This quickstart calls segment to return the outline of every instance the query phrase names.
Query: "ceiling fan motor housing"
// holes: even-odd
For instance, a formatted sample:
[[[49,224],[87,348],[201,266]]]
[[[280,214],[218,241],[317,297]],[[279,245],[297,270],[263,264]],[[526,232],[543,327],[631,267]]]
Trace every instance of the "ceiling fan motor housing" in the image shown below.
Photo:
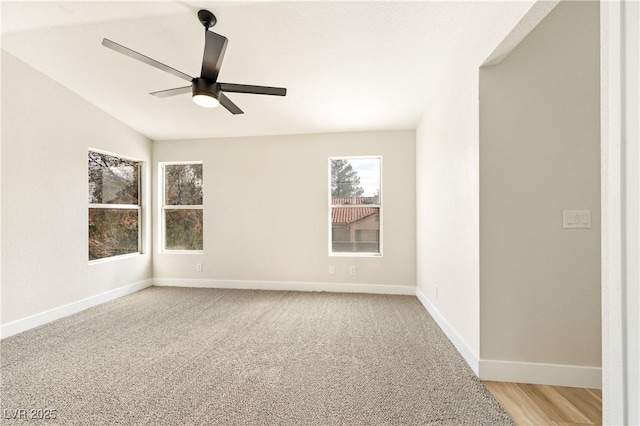
[[[219,100],[219,95],[220,91],[217,84],[210,82],[202,78],[194,78],[192,81],[192,96],[200,95],[211,96]]]

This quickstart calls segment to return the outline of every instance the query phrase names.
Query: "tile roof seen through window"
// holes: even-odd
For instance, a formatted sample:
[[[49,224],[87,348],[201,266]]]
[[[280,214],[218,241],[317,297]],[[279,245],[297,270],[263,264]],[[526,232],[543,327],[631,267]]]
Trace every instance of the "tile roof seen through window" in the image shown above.
[[[379,204],[378,197],[332,197],[332,205],[343,205],[364,204]]]
[[[332,216],[332,224],[341,225],[349,225],[379,213],[379,207],[333,207],[331,212]],[[336,206],[345,205],[357,205],[378,204],[378,201],[377,197],[332,197],[332,205]]]

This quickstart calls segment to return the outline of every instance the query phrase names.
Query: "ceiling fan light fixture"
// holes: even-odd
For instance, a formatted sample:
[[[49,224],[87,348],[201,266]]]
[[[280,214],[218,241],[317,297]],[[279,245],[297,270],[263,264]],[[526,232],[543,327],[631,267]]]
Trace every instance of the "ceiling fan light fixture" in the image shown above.
[[[192,82],[192,100],[198,105],[207,108],[214,108],[220,105],[219,98],[219,90],[216,84],[208,81],[202,78],[195,78]]]
[[[198,94],[194,94],[192,98],[194,102],[198,105],[202,107],[209,108],[214,108],[219,106],[220,102],[211,94],[205,94],[202,93]]]

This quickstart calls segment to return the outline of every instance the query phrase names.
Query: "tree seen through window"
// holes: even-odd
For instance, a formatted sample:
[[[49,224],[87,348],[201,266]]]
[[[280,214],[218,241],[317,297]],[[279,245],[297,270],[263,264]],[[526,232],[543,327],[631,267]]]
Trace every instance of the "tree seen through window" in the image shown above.
[[[140,252],[140,181],[140,162],[98,152],[88,151],[88,244],[89,260],[96,260],[120,255]]]

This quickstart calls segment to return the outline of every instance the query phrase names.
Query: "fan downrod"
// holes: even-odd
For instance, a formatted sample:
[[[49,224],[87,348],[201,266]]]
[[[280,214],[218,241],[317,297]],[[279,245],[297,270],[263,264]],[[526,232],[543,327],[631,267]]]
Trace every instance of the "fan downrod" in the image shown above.
[[[199,11],[198,10],[197,16],[198,15],[199,20],[203,26],[207,29],[213,27],[217,22],[215,15],[209,11],[204,9]]]

